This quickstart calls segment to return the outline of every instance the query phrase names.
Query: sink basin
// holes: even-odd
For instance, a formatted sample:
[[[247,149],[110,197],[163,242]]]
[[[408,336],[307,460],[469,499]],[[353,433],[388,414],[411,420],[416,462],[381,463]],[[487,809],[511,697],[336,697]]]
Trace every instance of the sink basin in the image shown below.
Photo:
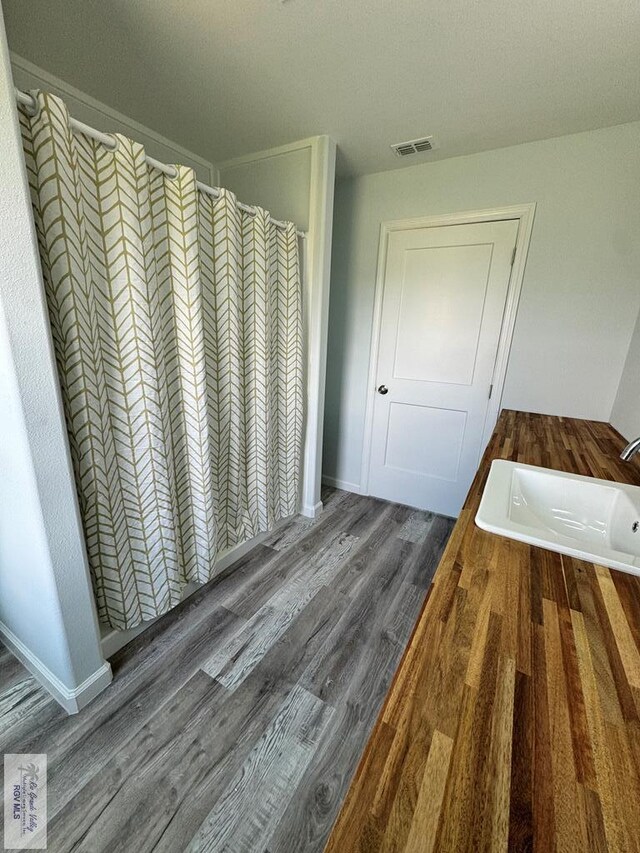
[[[484,530],[591,562],[640,576],[640,487],[592,478],[504,460],[493,460],[475,521]]]

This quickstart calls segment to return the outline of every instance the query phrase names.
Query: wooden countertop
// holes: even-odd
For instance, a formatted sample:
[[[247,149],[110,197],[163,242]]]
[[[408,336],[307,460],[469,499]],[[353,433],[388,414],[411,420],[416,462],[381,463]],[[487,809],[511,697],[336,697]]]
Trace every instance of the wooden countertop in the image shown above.
[[[640,578],[483,532],[475,526],[474,519],[492,458],[502,458],[640,485],[640,465],[617,459],[625,441],[609,424],[503,411],[428,593],[426,602],[326,848],[331,853],[405,851],[566,850],[640,850]]]

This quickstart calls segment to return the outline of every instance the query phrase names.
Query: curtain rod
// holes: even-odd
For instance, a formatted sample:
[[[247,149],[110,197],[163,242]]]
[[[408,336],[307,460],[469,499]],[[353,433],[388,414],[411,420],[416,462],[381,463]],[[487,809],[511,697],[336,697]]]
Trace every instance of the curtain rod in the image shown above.
[[[94,139],[110,149],[114,149],[116,145],[113,135],[104,133],[70,116],[70,125],[73,131],[82,133]],[[161,162],[146,154],[147,163],[175,180],[178,174],[175,167]],[[36,110],[36,103],[34,97],[15,88],[16,101],[26,107],[33,114]],[[220,190],[197,180],[197,188],[202,192],[215,198],[219,198]],[[237,201],[237,207],[250,215],[256,215],[256,208]],[[287,223],[273,219],[270,221],[278,228],[287,228]],[[306,238],[307,233],[299,230],[295,232],[299,238]]]

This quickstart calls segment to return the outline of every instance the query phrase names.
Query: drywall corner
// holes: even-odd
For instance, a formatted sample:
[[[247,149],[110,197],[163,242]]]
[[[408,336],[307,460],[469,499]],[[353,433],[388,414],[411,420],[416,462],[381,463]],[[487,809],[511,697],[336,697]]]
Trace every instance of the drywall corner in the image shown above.
[[[67,713],[71,715],[77,713],[92,701],[112,680],[112,673],[110,664],[105,660],[96,671],[91,674],[82,682],[74,687],[69,687],[37,657],[33,653],[7,626],[0,622],[0,634],[5,644]]]
[[[631,340],[611,414],[611,424],[629,441],[640,435],[640,315],[639,313]]]

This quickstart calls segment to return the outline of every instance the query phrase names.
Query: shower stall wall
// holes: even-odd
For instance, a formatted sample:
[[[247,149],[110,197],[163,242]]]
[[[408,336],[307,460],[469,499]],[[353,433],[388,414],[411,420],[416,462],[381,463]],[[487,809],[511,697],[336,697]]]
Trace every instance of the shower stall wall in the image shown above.
[[[301,474],[302,511],[311,516],[319,510],[320,468],[313,462],[320,460],[324,354],[326,343],[326,309],[328,298],[328,260],[330,252],[331,217],[335,156],[335,146],[330,139],[323,137],[305,141],[312,151],[310,184],[312,188],[309,201],[309,239],[305,256],[304,302],[307,313],[304,346],[304,393],[306,409],[304,463]],[[17,84],[22,88],[32,88],[34,84],[55,90],[73,100],[75,113],[79,104],[83,109],[80,113],[85,120],[105,127],[105,116],[112,112],[121,128],[127,120],[68,86],[15,56],[13,61]],[[82,695],[83,686],[70,674],[63,686],[66,693],[75,691],[74,704],[78,707],[83,704]],[[125,632],[112,631],[102,649],[111,652],[121,643],[114,641],[115,633],[126,636]],[[36,664],[37,650],[26,650],[32,657],[32,670],[41,676],[45,669]],[[135,135],[141,136],[145,131],[155,144],[154,134],[131,123]],[[233,550],[224,556],[225,564],[231,561],[234,555]],[[172,146],[167,140],[161,140],[154,153],[163,145]],[[216,170],[212,169],[210,173],[214,183]],[[163,159],[173,159],[161,152]],[[198,169],[199,177],[207,177]],[[94,689],[99,683],[94,679]]]
[[[63,100],[39,91],[31,102],[21,97],[20,121],[59,376],[93,584],[101,620],[122,630],[158,616],[178,603],[188,582],[204,583],[213,577],[217,554],[272,529],[276,522],[297,512],[302,438],[302,299],[295,225],[274,221],[267,211],[238,203],[233,193],[202,186],[188,167],[167,167],[147,157],[143,146],[123,136],[108,137],[72,123]]]

